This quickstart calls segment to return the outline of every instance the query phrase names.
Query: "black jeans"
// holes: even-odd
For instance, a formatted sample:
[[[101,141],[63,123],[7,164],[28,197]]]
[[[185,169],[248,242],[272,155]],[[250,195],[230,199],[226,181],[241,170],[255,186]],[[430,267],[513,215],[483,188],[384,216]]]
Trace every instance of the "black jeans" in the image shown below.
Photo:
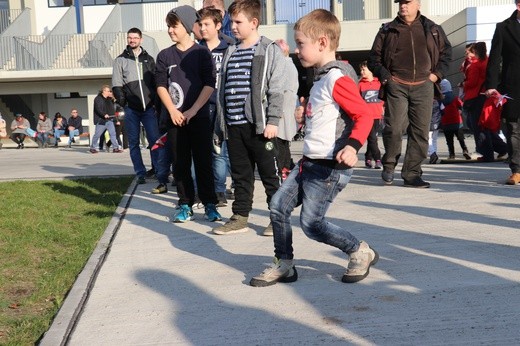
[[[252,209],[255,175],[255,163],[258,170],[259,176],[264,186],[268,205],[272,197],[276,192],[281,184],[277,157],[276,138],[272,139],[268,139],[262,135],[256,135],[254,125],[248,124],[228,126],[228,151],[231,167],[231,176],[234,183],[235,191],[234,190],[235,198],[232,207],[233,214],[237,214],[247,217]]]
[[[511,151],[510,162],[509,166],[513,174],[514,173],[520,173],[520,117],[519,119],[507,121],[506,126],[507,124],[507,134],[509,141],[511,144]]]
[[[11,139],[12,140],[19,145],[23,143],[25,139],[26,135],[21,133],[12,133],[10,137]]]
[[[393,171],[398,163],[402,149],[402,138],[404,133],[408,135],[406,151],[401,172],[401,177],[405,180],[410,181],[422,175],[422,170],[421,166],[422,162],[427,156],[429,131],[432,114],[432,110],[434,93],[434,86],[432,82],[428,80],[421,84],[417,85],[408,85],[400,84],[390,79],[385,88],[386,96],[385,127],[382,132],[385,151],[383,158],[384,169]]]
[[[378,134],[380,127],[380,119],[374,119],[374,122],[371,130],[368,136],[367,141],[367,149],[365,155],[365,160],[381,160],[381,153],[378,144],[377,134]]]
[[[458,128],[457,130],[453,129],[445,129],[443,130],[450,155],[455,155],[454,142],[454,137],[456,136],[461,148],[463,151],[467,151],[467,149],[462,128]]]
[[[195,115],[188,124],[181,127],[175,126],[168,130],[168,141],[171,151],[171,156],[174,167],[174,176],[177,186],[177,191],[179,198],[179,205],[184,204],[193,205],[195,194],[194,184],[191,172],[192,159],[194,166],[198,192],[198,196],[204,205],[218,203],[214,187],[214,178],[212,164],[212,136],[209,118],[199,118]]]

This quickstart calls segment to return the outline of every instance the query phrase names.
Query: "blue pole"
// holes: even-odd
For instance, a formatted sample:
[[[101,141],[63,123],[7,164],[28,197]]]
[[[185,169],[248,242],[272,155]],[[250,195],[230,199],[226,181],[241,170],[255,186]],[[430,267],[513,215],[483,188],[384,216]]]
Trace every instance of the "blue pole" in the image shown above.
[[[74,0],[74,2],[76,17],[77,33],[80,34],[84,33],[83,16],[83,5],[82,0]]]

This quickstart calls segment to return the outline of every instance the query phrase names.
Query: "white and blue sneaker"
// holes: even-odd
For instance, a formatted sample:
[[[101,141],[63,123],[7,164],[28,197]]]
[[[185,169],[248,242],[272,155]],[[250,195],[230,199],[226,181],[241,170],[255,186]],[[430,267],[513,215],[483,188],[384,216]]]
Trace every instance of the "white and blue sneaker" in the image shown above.
[[[179,206],[178,211],[175,215],[174,217],[174,221],[172,222],[178,223],[182,223],[190,221],[193,219],[193,211],[187,204],[183,204]]]
[[[217,221],[221,221],[222,219],[221,215],[219,213],[216,208],[215,204],[208,203],[205,207],[205,218],[210,221],[213,222]]]

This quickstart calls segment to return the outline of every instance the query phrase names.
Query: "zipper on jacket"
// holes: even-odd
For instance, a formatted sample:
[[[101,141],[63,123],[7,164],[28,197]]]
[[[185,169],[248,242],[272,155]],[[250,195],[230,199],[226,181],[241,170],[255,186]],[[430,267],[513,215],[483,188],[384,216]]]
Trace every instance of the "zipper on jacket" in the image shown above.
[[[140,64],[139,59],[139,55],[136,55],[135,52],[133,52],[136,65],[136,69],[138,77],[139,86],[139,90],[141,95],[141,99],[143,107],[143,111],[147,110],[146,109],[143,90],[142,85],[142,73]],[[141,51],[142,53],[142,49],[141,47]]]

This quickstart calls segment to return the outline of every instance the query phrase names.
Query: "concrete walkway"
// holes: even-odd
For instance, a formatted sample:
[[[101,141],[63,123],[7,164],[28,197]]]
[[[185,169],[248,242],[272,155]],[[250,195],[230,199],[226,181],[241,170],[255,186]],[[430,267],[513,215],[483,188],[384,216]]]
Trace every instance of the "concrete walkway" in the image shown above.
[[[329,220],[346,228],[378,250],[381,257],[367,279],[355,284],[343,284],[340,280],[348,261],[340,251],[306,238],[299,227],[297,210],[293,218],[295,257],[300,279],[294,283],[255,288],[248,285],[250,278],[262,271],[273,257],[273,239],[261,236],[262,230],[269,222],[262,185],[257,181],[250,233],[219,237],[210,233],[215,224],[203,220],[203,210],[195,210],[197,220],[184,224],[175,224],[170,221],[176,199],[175,191],[156,196],[150,193],[156,182],[131,186],[94,253],[66,299],[52,326],[43,339],[41,345],[282,345],[354,344],[359,345],[437,345],[453,344],[520,345],[520,219],[519,206],[520,186],[502,185],[509,172],[507,165],[498,162],[442,165],[424,165],[424,178],[433,184],[431,189],[403,189],[401,179],[396,179],[393,186],[383,186],[379,170],[358,168],[348,187],[338,197],[328,213]],[[128,153],[88,155],[83,151],[74,155],[75,164],[60,161],[33,167],[25,159],[13,178],[6,175],[10,168],[2,168],[2,179],[16,178],[33,179],[57,177],[62,170],[66,174],[87,175],[92,167],[113,174],[129,174]],[[443,138],[439,138],[440,156],[447,157]],[[1,150],[0,157],[4,162],[15,150]],[[231,216],[231,206],[219,209],[225,218]],[[301,151],[301,142],[292,145],[296,157]],[[33,148],[34,155],[45,152]]]

